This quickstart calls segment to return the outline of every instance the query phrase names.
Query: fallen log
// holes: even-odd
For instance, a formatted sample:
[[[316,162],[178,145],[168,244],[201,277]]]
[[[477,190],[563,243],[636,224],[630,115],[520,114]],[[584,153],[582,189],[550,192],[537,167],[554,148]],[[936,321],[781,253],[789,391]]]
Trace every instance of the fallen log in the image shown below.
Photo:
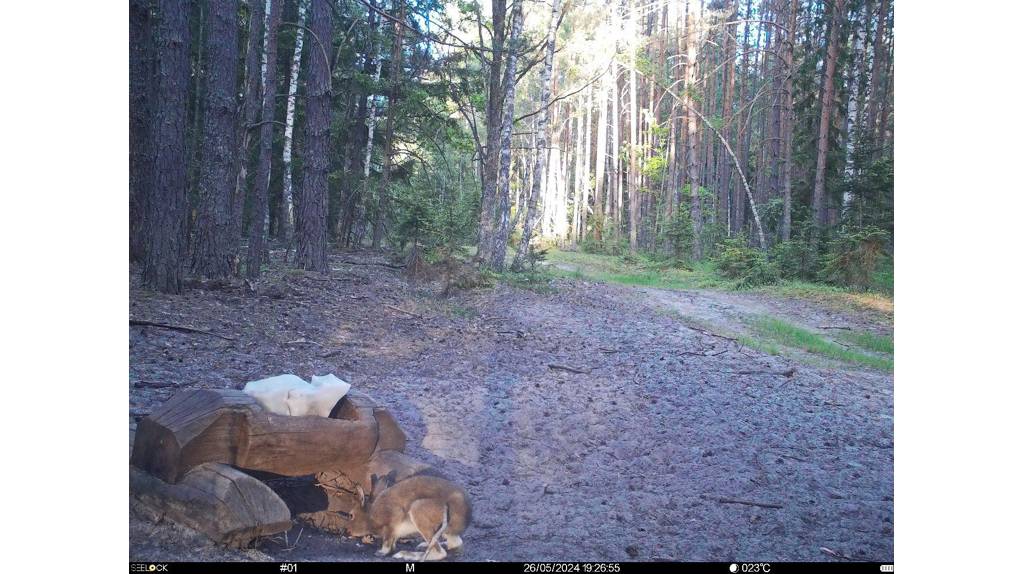
[[[203,390],[181,391],[146,418],[139,422],[130,463],[167,482],[176,483],[192,468],[208,462],[228,464],[244,469],[264,471],[286,476],[312,475],[323,470],[367,462],[378,444],[378,424],[372,408],[354,421],[311,416],[295,417],[268,413],[241,390]]]
[[[191,469],[175,484],[165,482],[141,469],[130,466],[130,500],[135,504],[135,508],[154,520],[167,519],[205,534],[218,543],[243,548],[256,538],[286,531],[292,526],[291,515],[283,500],[267,486],[257,479],[227,465],[216,463],[205,463]]]

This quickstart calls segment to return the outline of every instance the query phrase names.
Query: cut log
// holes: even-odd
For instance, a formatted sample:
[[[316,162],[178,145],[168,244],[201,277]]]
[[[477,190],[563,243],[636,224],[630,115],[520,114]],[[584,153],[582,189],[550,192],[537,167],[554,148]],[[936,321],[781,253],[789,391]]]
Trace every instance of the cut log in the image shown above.
[[[377,420],[373,413],[354,412],[354,418],[346,420],[311,416],[295,417],[267,413],[250,397],[239,390],[192,390],[179,393],[139,423],[130,463],[167,482],[176,483],[192,468],[208,462],[218,462],[246,469],[264,471],[286,476],[301,476],[367,462],[378,443]]]
[[[283,500],[267,486],[255,478],[224,464],[206,463],[191,469],[175,484],[165,482],[137,468],[130,466],[130,499],[144,509],[154,519],[166,518],[176,523],[204,533],[216,542],[235,547],[244,547],[258,537],[272,535],[288,530],[292,526],[291,515]]]
[[[378,429],[378,443],[375,450],[391,450],[403,452],[407,441],[407,437],[389,411],[377,404],[372,397],[356,390],[351,389],[336,406],[329,417],[342,420],[363,421],[372,416],[377,421]]]

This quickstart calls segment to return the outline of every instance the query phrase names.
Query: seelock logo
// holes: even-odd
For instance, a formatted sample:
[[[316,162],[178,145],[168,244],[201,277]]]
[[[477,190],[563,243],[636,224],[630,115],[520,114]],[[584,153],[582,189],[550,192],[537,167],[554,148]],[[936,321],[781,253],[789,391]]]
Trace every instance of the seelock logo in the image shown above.
[[[168,564],[164,563],[160,564],[152,563],[134,563],[130,565],[130,572],[146,573],[155,572],[168,572]]]

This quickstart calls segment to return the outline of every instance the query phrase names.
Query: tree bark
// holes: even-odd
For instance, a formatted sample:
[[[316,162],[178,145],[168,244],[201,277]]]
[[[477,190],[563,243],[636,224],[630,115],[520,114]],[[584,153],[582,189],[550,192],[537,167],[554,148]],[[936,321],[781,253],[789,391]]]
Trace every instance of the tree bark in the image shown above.
[[[389,75],[388,111],[386,120],[382,180],[378,197],[372,241],[372,247],[379,250],[384,233],[387,213],[389,208],[391,172],[392,172],[394,144],[394,124],[401,83],[403,51],[402,47],[404,27],[399,22],[405,23],[405,0],[396,0],[398,8],[393,25],[393,42]]]
[[[834,77],[839,50],[838,46],[841,33],[841,19],[843,15],[845,0],[837,0],[833,4],[825,66],[822,81],[823,86],[817,145],[817,155],[812,202],[812,211],[814,219],[815,241],[818,240],[827,222],[827,204],[825,194],[825,185],[827,157],[829,146],[829,134],[834,103]]]
[[[268,217],[268,199],[270,182],[274,108],[277,82],[277,40],[282,11],[283,0],[268,0],[269,14],[266,28],[264,45],[265,63],[263,78],[263,91],[260,133],[260,146],[250,222],[249,240],[246,264],[246,276],[252,280],[259,278],[266,251],[266,221]]]
[[[295,212],[293,198],[292,160],[293,154],[293,137],[298,83],[305,30],[305,4],[300,0],[298,4],[297,27],[295,33],[295,44],[290,68],[286,107],[282,163],[283,171],[282,176],[283,182],[281,203],[278,217],[281,241],[285,246],[287,251],[290,247],[292,232],[296,227]],[[311,51],[309,58],[314,60],[317,55]]]
[[[239,245],[243,230],[243,214],[248,187],[249,171],[252,161],[252,141],[256,131],[250,128],[257,122],[261,107],[261,96],[262,82],[260,70],[265,24],[265,2],[260,0],[250,0],[249,5],[248,39],[245,60],[244,95],[242,105],[241,122],[238,129],[238,140],[239,144],[237,176],[231,205],[232,219],[231,241],[234,246]]]
[[[877,135],[877,119],[886,96],[881,88],[881,78],[885,71],[885,63],[887,52],[885,40],[889,8],[889,0],[881,0],[879,8],[874,44],[870,87],[868,95],[869,101],[866,121],[864,127],[864,132],[867,136],[865,143],[870,146],[871,152],[870,157],[875,160],[878,156],[879,141]]]
[[[145,244],[147,199],[152,185],[152,136],[154,92],[153,21],[151,12],[152,0],[131,0],[129,38],[130,47],[129,92],[130,99],[129,150],[129,202],[130,224],[129,253],[130,261],[142,261]]]
[[[786,45],[782,50],[786,76],[783,87],[783,123],[782,180],[783,210],[781,226],[781,237],[783,241],[787,241],[791,238],[792,220],[792,157],[794,128],[793,99],[794,54],[796,37],[796,22],[799,5],[799,0],[792,0],[789,16]]]
[[[492,255],[490,263],[492,268],[497,271],[503,271],[505,266],[506,250],[510,230],[509,223],[510,178],[511,166],[511,151],[516,85],[516,76],[518,57],[520,48],[519,42],[523,27],[522,0],[513,0],[511,32],[507,43],[503,84],[503,110],[501,123],[499,168],[496,192],[496,227]]]
[[[639,211],[639,196],[637,166],[638,133],[637,76],[635,63],[630,67],[629,76],[629,100],[630,134],[628,185],[630,218],[629,245],[630,253],[636,254],[638,243]],[[635,9],[635,2],[631,0],[629,7],[629,22],[627,31],[628,37],[635,37],[638,33],[638,27],[636,23],[637,15]]]
[[[552,75],[557,29],[560,17],[561,0],[553,0],[551,17],[547,31],[544,63],[541,72],[541,110],[537,124],[537,136],[536,147],[538,151],[533,170],[532,192],[527,207],[523,233],[513,264],[513,269],[522,269],[525,262],[533,232],[539,218],[538,200],[542,192],[543,177],[548,143],[548,109],[551,98],[552,86]]]
[[[492,0],[492,48],[490,56],[486,122],[487,130],[485,155],[481,159],[481,209],[479,222],[477,260],[483,265],[487,265],[491,260],[494,241],[497,186],[497,174],[499,167],[500,128],[502,111],[501,64],[504,55],[506,0]]]
[[[695,261],[699,261],[703,255],[702,242],[703,220],[697,163],[697,119],[691,94],[696,88],[695,82],[698,75],[698,63],[696,57],[697,28],[696,15],[694,9],[695,0],[687,0],[687,11],[686,50],[687,55],[686,66],[686,84],[683,103],[687,108],[687,154],[688,176],[691,197],[690,214],[693,230],[692,256]]]
[[[233,248],[231,232],[231,200],[236,174],[237,134],[238,110],[236,100],[237,89],[238,35],[238,0],[210,0],[208,4],[208,30],[205,41],[206,60],[213,73],[209,75],[203,100],[202,163],[199,180],[199,207],[197,215],[191,266],[194,273],[205,279],[221,279],[229,277],[233,270]]]
[[[605,198],[606,154],[608,143],[608,105],[607,96],[610,89],[610,74],[606,71],[602,78],[601,86],[598,90],[598,121],[595,165],[596,163],[594,205],[595,219],[594,240],[602,241],[602,234],[605,223],[605,213],[604,204]]]
[[[297,265],[304,269],[324,273],[328,272],[327,245],[327,200],[328,188],[327,173],[329,166],[331,68],[326,56],[329,52],[332,27],[332,11],[328,0],[311,0],[310,29],[313,42],[323,42],[325,46],[312,45],[308,56],[309,68],[306,89],[306,109],[303,148],[303,179],[302,194],[299,206],[302,212],[296,259]]]
[[[156,93],[154,125],[154,151],[153,184],[147,205],[147,242],[143,258],[143,282],[146,286],[168,293],[181,293],[182,273],[185,245],[185,220],[187,216],[185,130],[189,67],[189,46],[188,3],[183,0],[159,0],[156,33]]]

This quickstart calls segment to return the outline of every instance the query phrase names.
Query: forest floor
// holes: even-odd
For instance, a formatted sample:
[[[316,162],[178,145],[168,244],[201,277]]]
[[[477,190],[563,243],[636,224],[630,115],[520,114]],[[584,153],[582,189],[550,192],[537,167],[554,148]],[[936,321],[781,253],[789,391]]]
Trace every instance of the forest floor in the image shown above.
[[[130,325],[129,428],[181,388],[241,388],[247,381],[287,372],[307,377],[332,371],[389,408],[409,436],[408,453],[432,464],[469,491],[475,509],[462,560],[888,561],[893,559],[893,379],[891,371],[892,310],[762,292],[649,288],[558,276],[544,289],[518,287],[506,282],[441,298],[438,283],[409,283],[400,271],[371,263],[385,261],[372,252],[333,253],[330,275],[297,272],[273,264],[253,294],[243,285],[165,296],[139,288],[132,273],[130,312],[131,318],[194,327],[231,338]],[[269,538],[246,550],[226,550],[181,527],[152,523],[130,513],[130,561],[209,560],[375,560],[372,547],[297,525],[285,536]]]

